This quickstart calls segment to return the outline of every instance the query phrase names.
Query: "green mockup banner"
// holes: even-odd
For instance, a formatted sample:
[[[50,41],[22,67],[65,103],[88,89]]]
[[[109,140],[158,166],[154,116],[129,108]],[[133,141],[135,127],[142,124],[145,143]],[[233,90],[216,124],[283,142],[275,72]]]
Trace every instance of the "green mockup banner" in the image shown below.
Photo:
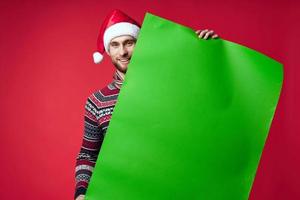
[[[243,46],[221,39],[211,39],[207,40],[199,39],[193,30],[189,28],[150,14],[146,14],[138,40],[112,118],[86,194],[86,200],[181,200],[185,199],[214,200],[243,200],[248,198],[281,91],[283,76],[282,64],[260,53]]]

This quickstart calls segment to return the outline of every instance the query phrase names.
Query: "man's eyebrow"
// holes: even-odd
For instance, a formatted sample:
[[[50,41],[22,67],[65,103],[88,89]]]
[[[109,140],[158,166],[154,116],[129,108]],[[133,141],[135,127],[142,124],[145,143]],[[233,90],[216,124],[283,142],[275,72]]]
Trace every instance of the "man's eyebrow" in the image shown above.
[[[129,42],[133,41],[133,42],[137,41],[134,39],[126,39],[123,43]]]

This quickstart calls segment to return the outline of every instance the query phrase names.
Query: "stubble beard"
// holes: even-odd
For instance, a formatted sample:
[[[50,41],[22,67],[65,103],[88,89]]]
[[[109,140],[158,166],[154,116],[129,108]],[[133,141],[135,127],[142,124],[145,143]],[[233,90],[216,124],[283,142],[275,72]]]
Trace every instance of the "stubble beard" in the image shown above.
[[[127,70],[127,67],[129,63],[128,63],[126,67],[123,67],[116,61],[111,62],[113,63],[113,64],[116,68],[116,69],[125,74]],[[129,57],[129,61],[130,63],[130,59]]]
[[[116,68],[116,69],[125,74],[127,70],[127,68],[128,67],[124,68],[117,63],[115,62],[113,62],[113,63]]]

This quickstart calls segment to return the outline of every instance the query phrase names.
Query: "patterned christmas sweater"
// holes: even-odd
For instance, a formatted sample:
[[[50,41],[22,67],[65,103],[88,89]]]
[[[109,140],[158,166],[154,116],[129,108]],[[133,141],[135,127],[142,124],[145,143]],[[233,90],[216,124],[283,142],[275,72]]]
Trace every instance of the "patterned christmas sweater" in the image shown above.
[[[122,77],[116,72],[113,77],[113,81],[101,90],[95,92],[88,97],[85,105],[84,126],[83,141],[80,150],[76,159],[75,178],[76,183],[75,192],[74,198],[76,199],[80,194],[85,194],[97,159],[100,151],[103,140],[113,112],[122,83]]]

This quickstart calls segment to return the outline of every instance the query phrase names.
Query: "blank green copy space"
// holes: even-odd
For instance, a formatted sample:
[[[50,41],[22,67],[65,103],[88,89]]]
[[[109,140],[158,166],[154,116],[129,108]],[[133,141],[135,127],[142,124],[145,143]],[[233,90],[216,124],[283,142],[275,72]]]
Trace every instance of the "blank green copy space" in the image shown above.
[[[253,50],[231,42],[220,39],[212,40],[199,40],[193,30],[175,23],[150,14],[146,14],[135,50],[107,132],[86,196],[86,200],[118,200],[165,199],[217,199],[239,200],[248,198],[262,151],[272,120],[278,100],[282,84],[283,74],[281,64]]]

